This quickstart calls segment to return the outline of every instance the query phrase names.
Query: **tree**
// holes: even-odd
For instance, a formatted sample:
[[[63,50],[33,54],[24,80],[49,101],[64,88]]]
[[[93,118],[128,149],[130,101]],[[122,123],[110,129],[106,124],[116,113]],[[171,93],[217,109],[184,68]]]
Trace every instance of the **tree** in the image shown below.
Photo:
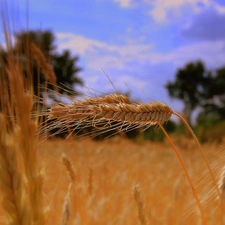
[[[202,113],[201,111],[201,116],[207,117],[206,116],[212,117],[212,116],[218,120],[224,120],[225,118],[225,88],[224,90],[225,84],[225,67],[223,67],[216,70],[214,76],[211,76],[211,78],[208,87],[204,91],[204,100],[205,100],[202,105],[203,109]]]
[[[34,91],[37,96],[38,90],[40,85],[44,85],[46,79],[43,73],[39,68],[37,63],[32,53],[27,51],[27,44],[33,43],[38,46],[41,51],[45,57],[47,63],[54,72],[57,78],[57,82],[58,90],[60,93],[69,95],[74,94],[74,95],[78,94],[74,88],[75,85],[83,85],[83,81],[81,79],[77,74],[81,71],[81,68],[77,66],[77,62],[79,58],[77,56],[73,57],[68,49],[60,53],[56,53],[56,47],[54,44],[55,38],[52,32],[49,30],[41,31],[43,30],[33,30],[29,31],[23,31],[15,34],[15,42],[13,51],[15,52],[15,57],[25,63],[29,60],[29,66],[31,60],[34,67],[30,68],[33,75],[33,79]],[[74,93],[71,92],[65,92],[65,85],[70,89],[74,89]],[[26,76],[28,68],[24,65],[24,73]],[[50,90],[53,86],[49,84],[48,87]],[[8,54],[2,52],[1,55]],[[45,91],[42,88],[41,91]]]
[[[67,86],[69,88],[74,90],[74,85],[81,85],[82,87],[83,83],[82,80],[77,76],[76,75],[77,73],[81,71],[82,70],[78,67],[74,65],[76,65],[79,58],[77,56],[73,57],[71,55],[70,51],[66,50],[65,50],[60,54],[54,54],[52,58],[52,63],[54,70],[55,73],[57,77],[57,82],[59,87],[63,86],[61,85],[63,84]],[[64,91],[65,87],[59,91],[63,94],[65,94],[68,93]],[[77,90],[74,94],[78,94]]]
[[[184,108],[183,112],[189,123],[190,123],[190,121],[191,115],[194,109],[199,106],[205,94],[205,91],[206,87],[210,85],[211,78],[211,74],[206,72],[204,65],[201,61],[198,61],[194,63],[188,63],[185,67],[178,70],[176,74],[175,81],[173,82],[168,82],[165,87],[166,87],[170,96],[170,97],[180,99],[184,104]]]

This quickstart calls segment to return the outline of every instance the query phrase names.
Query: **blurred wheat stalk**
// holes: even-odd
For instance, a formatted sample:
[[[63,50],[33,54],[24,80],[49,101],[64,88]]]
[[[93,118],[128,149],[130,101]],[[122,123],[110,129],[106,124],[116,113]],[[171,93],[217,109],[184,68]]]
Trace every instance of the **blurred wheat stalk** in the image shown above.
[[[22,49],[17,50],[25,53],[26,57],[25,61],[15,56],[18,54],[13,48],[7,14],[3,12],[2,15],[3,23],[7,52],[0,60],[1,71],[0,80],[0,122],[1,126],[0,133],[0,185],[2,196],[2,206],[5,212],[5,224],[19,224],[23,225],[38,224],[44,224],[45,218],[45,211],[43,207],[43,174],[36,148],[37,140],[37,135],[38,119],[32,119],[32,112],[34,111],[33,98],[33,87],[32,66],[30,58],[32,54],[32,50],[38,51],[38,48],[27,40],[27,45]],[[48,80],[50,78],[46,76]],[[53,76],[51,72],[51,77]]]

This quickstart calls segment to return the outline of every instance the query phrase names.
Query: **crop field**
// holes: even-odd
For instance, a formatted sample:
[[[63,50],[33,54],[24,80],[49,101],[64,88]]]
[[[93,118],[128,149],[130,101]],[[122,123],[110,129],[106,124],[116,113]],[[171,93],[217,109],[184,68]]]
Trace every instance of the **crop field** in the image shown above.
[[[138,224],[202,224],[201,217],[192,194],[190,186],[178,161],[170,146],[166,143],[150,143],[152,142],[138,143],[132,142],[128,140],[117,137],[99,142],[86,139],[84,140],[50,140],[39,145],[39,154],[46,168],[44,178],[44,195],[45,205],[48,205],[49,209],[47,224],[62,224],[64,210],[68,210],[69,219],[67,224]],[[199,193],[208,224],[224,224],[224,219],[223,207],[211,192],[213,187],[209,185],[210,179],[203,162],[195,147],[183,141],[183,143],[177,142],[179,149]],[[223,149],[215,144],[208,144],[204,146],[207,157],[212,164],[216,161],[219,165],[218,159],[223,155]],[[62,155],[66,156],[69,160],[73,168],[75,178],[71,185],[69,193],[70,197],[65,206],[65,201],[71,179],[62,161]],[[222,172],[219,167],[217,171],[219,175]]]

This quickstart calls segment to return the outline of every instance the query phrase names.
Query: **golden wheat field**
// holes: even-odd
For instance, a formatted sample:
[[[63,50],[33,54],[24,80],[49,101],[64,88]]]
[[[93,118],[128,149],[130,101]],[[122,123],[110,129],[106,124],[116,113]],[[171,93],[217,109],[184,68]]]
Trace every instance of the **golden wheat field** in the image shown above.
[[[70,198],[67,206],[69,211],[69,219],[67,224],[126,224],[130,225],[135,224],[201,224],[202,222],[190,187],[179,163],[170,146],[166,143],[137,143],[116,137],[102,142],[98,142],[90,140],[49,140],[43,143],[38,146],[40,156],[45,167],[44,186],[44,197],[45,205],[49,205],[49,212],[47,224],[62,224],[65,197],[71,180],[66,168],[61,161],[63,153],[70,161],[74,169],[75,177],[70,190]],[[203,162],[200,156],[193,146],[183,141],[182,143],[177,142],[181,154],[184,159],[191,176],[198,183],[198,177],[203,184],[199,185],[200,193],[208,183],[206,179],[209,175],[201,176],[205,169]],[[204,210],[208,224],[224,224],[224,214],[217,200],[210,197],[209,201],[203,202],[204,206]],[[218,155],[223,154],[215,144],[209,144],[204,147],[207,158],[217,160]],[[138,200],[134,194],[135,189],[138,194]],[[207,189],[204,195],[210,194]]]
[[[81,100],[77,100],[68,105],[61,102],[53,105],[46,111],[40,106],[42,99],[34,95],[33,76],[32,70],[35,65],[45,75],[46,83],[49,82],[56,86],[56,78],[49,63],[39,48],[28,39],[22,47],[13,51],[10,30],[6,23],[4,27],[5,38],[8,52],[0,58],[1,71],[0,84],[0,192],[1,199],[0,212],[0,224],[15,225],[42,225],[46,224],[77,225],[143,225],[147,224],[162,225],[196,225],[200,224],[219,225],[225,224],[225,182],[224,155],[225,147],[223,142],[219,144],[211,143],[205,144],[201,147],[195,135],[183,117],[174,111],[164,103],[159,102],[145,103],[134,103],[126,96],[116,93],[103,96],[92,96]],[[132,141],[125,139],[122,134],[130,129],[150,127],[154,125],[158,129],[162,129],[167,137],[166,141],[154,142],[140,140]],[[175,136],[169,137],[162,125],[169,120],[172,115],[178,116],[188,129],[192,137],[187,138]],[[120,135],[100,141],[95,141],[86,137],[75,137],[75,128],[84,129],[92,127],[103,133],[108,130],[117,132],[118,127]],[[66,131],[70,132],[66,139],[58,139],[49,133],[57,128],[59,132]],[[26,61],[18,60],[21,52],[25,55]],[[46,138],[49,134],[54,137]],[[97,135],[93,130],[92,135]]]

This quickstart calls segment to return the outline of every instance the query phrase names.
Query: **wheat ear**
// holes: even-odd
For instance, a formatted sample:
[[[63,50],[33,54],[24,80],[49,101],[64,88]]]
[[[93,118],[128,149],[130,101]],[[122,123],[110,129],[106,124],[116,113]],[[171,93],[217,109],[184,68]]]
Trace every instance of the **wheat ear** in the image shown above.
[[[76,120],[85,119],[93,119],[93,124],[96,124],[98,118],[102,120],[112,121],[125,122],[132,124],[150,125],[154,125],[158,123],[163,123],[169,120],[173,112],[166,104],[158,102],[153,102],[149,104],[144,104],[142,103],[138,104],[122,102],[118,102],[108,103],[108,101],[104,101],[108,97],[107,95],[105,99],[101,98],[96,100],[91,98],[83,101],[74,102],[72,105],[59,104],[51,108],[51,109],[48,115],[48,119],[56,119],[59,121],[64,121],[71,122]],[[115,95],[115,97],[121,97],[121,95]]]
[[[138,214],[139,224],[142,225],[147,225],[147,220],[146,216],[144,212],[144,207],[143,198],[142,200],[140,185],[139,186],[138,184],[133,187],[133,196],[135,200],[138,210]]]
[[[66,168],[68,172],[72,183],[75,181],[75,171],[69,159],[64,155],[63,155],[62,159],[63,163]]]
[[[70,192],[72,185],[75,181],[75,172],[73,167],[69,159],[64,155],[63,155],[62,159],[63,163],[66,168],[69,175],[71,181],[68,187],[66,195],[64,199],[64,201],[62,213],[62,225],[66,225],[68,222],[70,218]]]

